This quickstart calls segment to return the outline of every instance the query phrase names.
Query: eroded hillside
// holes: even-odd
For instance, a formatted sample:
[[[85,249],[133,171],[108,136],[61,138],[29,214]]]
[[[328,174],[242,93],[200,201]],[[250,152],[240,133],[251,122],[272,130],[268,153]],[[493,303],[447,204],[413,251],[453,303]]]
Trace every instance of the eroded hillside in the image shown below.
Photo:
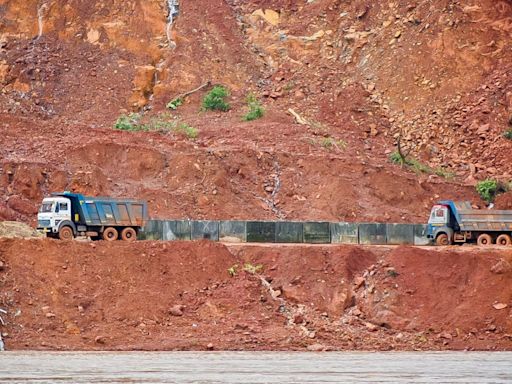
[[[180,14],[169,24],[168,1],[124,1],[0,0],[0,123],[1,185],[0,218],[32,220],[40,197],[56,189],[117,196],[129,195],[149,199],[152,216],[163,217],[423,221],[433,201],[439,197],[478,200],[473,187],[476,180],[490,177],[508,181],[512,178],[512,142],[503,137],[512,116],[512,73],[511,69],[512,1],[385,1],[381,2],[325,0],[305,1],[180,1]],[[111,129],[120,114],[141,113],[145,121],[177,120],[198,128],[198,138],[193,140],[174,132],[125,132]],[[190,95],[176,111],[164,108],[168,101],[207,82],[226,85],[231,91],[231,112],[200,112],[201,100],[208,88]],[[389,163],[398,136],[411,155],[440,174],[418,173]],[[247,94],[253,92],[267,109],[264,119],[242,122]]]

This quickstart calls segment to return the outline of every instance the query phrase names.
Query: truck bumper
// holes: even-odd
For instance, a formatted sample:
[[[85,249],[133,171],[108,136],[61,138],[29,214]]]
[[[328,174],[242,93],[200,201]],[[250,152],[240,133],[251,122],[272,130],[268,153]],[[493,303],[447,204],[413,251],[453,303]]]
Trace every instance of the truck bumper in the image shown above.
[[[43,227],[39,227],[38,226],[37,231],[44,234],[48,233],[52,233],[52,228]]]

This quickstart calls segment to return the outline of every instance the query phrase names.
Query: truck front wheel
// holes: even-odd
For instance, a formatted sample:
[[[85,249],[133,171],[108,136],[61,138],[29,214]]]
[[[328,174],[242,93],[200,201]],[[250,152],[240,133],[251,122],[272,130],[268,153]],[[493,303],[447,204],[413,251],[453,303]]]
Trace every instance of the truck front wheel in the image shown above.
[[[114,241],[118,239],[118,232],[115,228],[111,227],[107,227],[103,232],[102,236],[105,241]]]
[[[73,231],[71,227],[67,226],[64,226],[59,229],[59,231],[58,236],[60,240],[72,240],[74,237]]]
[[[450,245],[450,240],[447,234],[443,233],[440,233],[436,238],[436,244],[439,246],[446,246]]]
[[[135,229],[134,229],[130,227],[126,227],[128,228],[124,228],[121,233],[121,239],[125,241],[135,241],[137,236]]]

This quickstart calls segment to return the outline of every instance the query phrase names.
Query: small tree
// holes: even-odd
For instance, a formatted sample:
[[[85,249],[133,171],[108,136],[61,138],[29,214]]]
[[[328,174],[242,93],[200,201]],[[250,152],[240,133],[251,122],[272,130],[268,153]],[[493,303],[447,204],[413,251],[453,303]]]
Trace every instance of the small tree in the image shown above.
[[[212,110],[227,111],[230,109],[230,105],[226,101],[226,99],[229,95],[229,93],[225,87],[217,85],[204,97],[202,104],[204,110]]]

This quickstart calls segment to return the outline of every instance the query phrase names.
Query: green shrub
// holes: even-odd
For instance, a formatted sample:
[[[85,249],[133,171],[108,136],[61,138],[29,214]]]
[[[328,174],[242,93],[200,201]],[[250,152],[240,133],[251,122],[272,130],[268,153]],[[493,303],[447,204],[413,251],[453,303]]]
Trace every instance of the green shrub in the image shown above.
[[[169,109],[175,110],[180,106],[182,105],[184,101],[183,98],[177,98],[169,102],[166,106]]]
[[[503,136],[507,139],[512,140],[512,128],[504,132]]]
[[[230,105],[226,101],[226,99],[229,95],[229,93],[225,87],[218,85],[213,88],[203,99],[202,106],[204,110],[212,110],[227,111],[230,109]]]
[[[139,121],[141,117],[140,114],[132,113],[131,112],[128,116],[126,115],[122,115],[119,117],[114,125],[114,128],[119,130],[130,131],[134,131],[138,130],[139,125]]]
[[[260,103],[257,99],[253,94],[250,94],[247,98],[247,102],[249,110],[249,112],[244,116],[243,120],[246,121],[250,121],[258,119],[264,116],[264,110]]]
[[[498,189],[498,182],[492,179],[488,179],[483,181],[478,182],[476,186],[476,190],[483,200],[490,202],[494,200],[496,193]]]

